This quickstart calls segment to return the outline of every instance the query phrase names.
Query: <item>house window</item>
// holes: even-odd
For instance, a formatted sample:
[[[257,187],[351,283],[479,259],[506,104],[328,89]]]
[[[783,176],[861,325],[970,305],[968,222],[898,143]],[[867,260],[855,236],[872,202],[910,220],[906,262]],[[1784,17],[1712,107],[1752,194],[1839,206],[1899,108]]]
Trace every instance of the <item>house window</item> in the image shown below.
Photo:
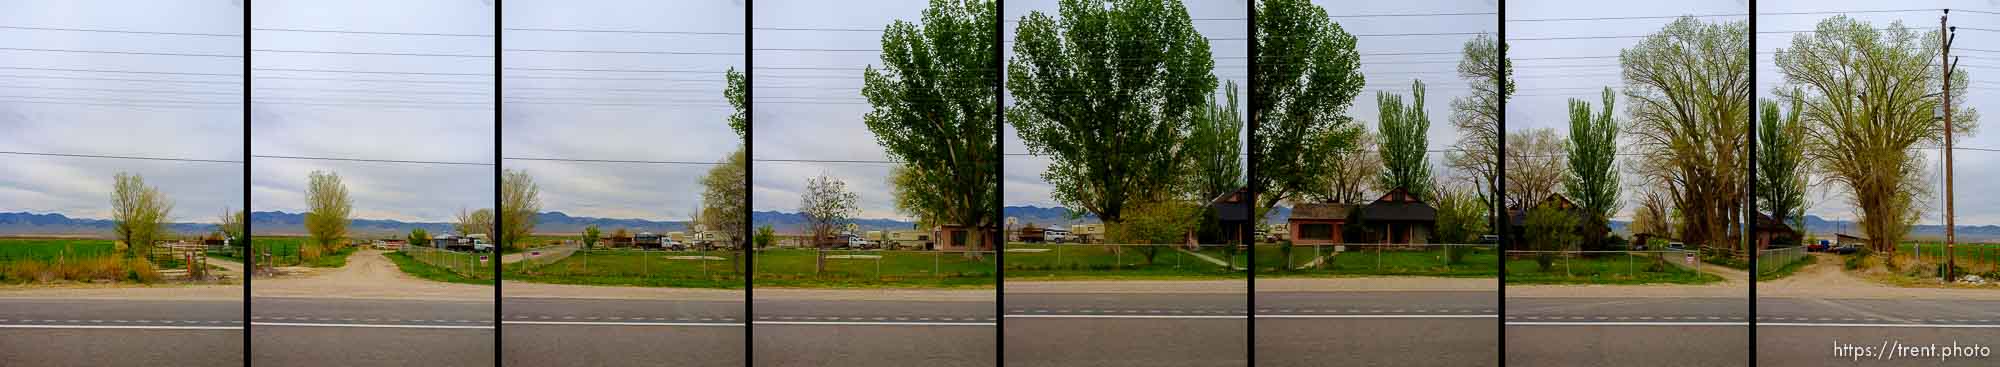
[[[1300,225],[1300,239],[1313,240],[1333,240],[1333,225],[1324,223],[1308,223]]]
[[[951,231],[951,245],[955,247],[962,247],[967,245],[967,237],[965,233],[967,231],[959,230]]]

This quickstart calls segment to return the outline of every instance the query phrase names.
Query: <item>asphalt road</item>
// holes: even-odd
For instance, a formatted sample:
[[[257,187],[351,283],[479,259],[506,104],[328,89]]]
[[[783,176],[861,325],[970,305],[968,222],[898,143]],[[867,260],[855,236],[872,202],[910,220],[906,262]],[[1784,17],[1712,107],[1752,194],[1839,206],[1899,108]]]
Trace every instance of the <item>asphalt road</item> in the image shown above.
[[[240,301],[61,299],[0,299],[0,366],[147,366],[190,365],[241,365],[243,361],[242,305]]]
[[[253,299],[251,361],[253,365],[282,366],[389,366],[410,365],[433,366],[492,366],[494,362],[493,306],[491,301],[394,300],[324,298],[290,298],[258,297]]]
[[[1034,293],[1008,292],[1005,296],[1007,318],[1003,332],[1006,366],[1245,366],[1248,358],[1247,295],[1222,293]]]
[[[993,366],[995,362],[995,308],[991,302],[951,302],[907,300],[889,301],[778,299],[757,298],[753,300],[752,363],[758,366]]]
[[[1430,291],[1412,292],[1359,291],[1349,292],[1257,292],[1256,351],[1259,366],[1492,366],[1499,364],[1497,291]]]
[[[1759,366],[1873,365],[1891,366],[2000,366],[2000,303],[2000,301],[1909,299],[1837,299],[1761,298],[1758,302],[1757,333],[1757,361]],[[1879,352],[1885,350],[1897,350],[1899,346],[1931,349],[1919,354]],[[1951,355],[1940,355],[1952,345],[1963,346]],[[1864,348],[1868,351],[1857,353],[1854,348]]]
[[[1526,366],[1747,366],[1750,362],[1748,328],[1748,300],[1742,298],[1511,298],[1506,299],[1506,365]]]
[[[503,366],[742,366],[744,361],[743,303],[739,301],[698,301],[545,298],[509,298],[503,303]]]

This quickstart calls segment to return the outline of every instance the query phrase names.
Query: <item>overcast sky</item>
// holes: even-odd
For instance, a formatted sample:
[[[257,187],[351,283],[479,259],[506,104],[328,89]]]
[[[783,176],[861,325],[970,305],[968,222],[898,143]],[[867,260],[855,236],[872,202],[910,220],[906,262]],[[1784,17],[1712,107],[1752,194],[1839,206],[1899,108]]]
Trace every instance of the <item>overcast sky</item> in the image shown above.
[[[862,70],[868,65],[880,66],[881,29],[895,20],[920,21],[928,0],[841,2],[786,0],[755,1],[753,18],[756,70],[753,75],[754,105],[753,160],[792,159],[881,161],[889,159],[861,119],[871,108],[860,96]],[[849,190],[857,194],[862,218],[914,219],[895,212],[888,177],[892,165],[879,163],[820,163],[760,161],[752,163],[752,210],[796,212],[808,178],[824,174],[844,180]],[[761,28],[819,28],[850,29],[856,31],[790,31]],[[846,70],[815,70],[775,69],[797,67],[842,68]],[[778,49],[865,50],[861,51],[782,51]]]
[[[1622,92],[1623,83],[1618,58],[1620,51],[1635,46],[1647,35],[1657,33],[1676,18],[1611,19],[1570,21],[1523,21],[1534,19],[1565,18],[1664,17],[1688,15],[1721,15],[1698,18],[1710,22],[1747,21],[1748,4],[1740,0],[1712,0],[1659,2],[1551,1],[1517,1],[1508,1],[1508,35],[1511,47],[1508,55],[1515,63],[1516,95],[1507,103],[1506,130],[1513,131],[1546,128],[1555,129],[1559,138],[1568,136],[1568,99],[1580,98],[1599,108],[1601,88],[1610,87],[1617,93],[1614,118],[1621,124],[1627,123],[1628,99]],[[1632,195],[1626,195],[1627,204],[1614,218],[1627,219],[1635,206]],[[1581,39],[1540,39],[1579,36],[1629,36],[1633,37]],[[1627,193],[1639,180],[1629,172],[1624,172]],[[1626,170],[1623,160],[1628,157],[1620,157],[1619,169]],[[1549,59],[1558,57],[1587,57],[1591,58]]]
[[[252,158],[251,193],[255,211],[303,212],[308,174],[316,169],[340,173],[354,202],[355,218],[447,222],[460,210],[494,206],[493,50],[494,7],[483,0],[398,1],[371,0],[363,1],[259,1],[253,7],[253,51],[253,56],[252,154],[258,155],[474,163],[485,165],[461,165]],[[363,34],[289,31],[277,29],[364,32],[390,32],[407,34]],[[331,54],[319,52],[376,53],[372,54]]]
[[[1215,60],[1213,72],[1218,79],[1216,94],[1217,102],[1224,102],[1224,85],[1233,80],[1239,86],[1239,113],[1245,123],[1238,142],[1247,148],[1249,89],[1247,84],[1248,66],[1248,30],[1246,5],[1244,0],[1217,0],[1213,1],[1184,1],[1195,29],[1210,40],[1210,51]],[[1003,168],[1003,205],[1015,206],[1061,207],[1051,196],[1053,186],[1043,180],[1041,176],[1051,162],[1048,158],[1024,155],[1006,155]],[[1003,31],[1010,42],[1002,46],[1007,61],[1014,57],[1012,43],[1019,20],[1037,10],[1060,20],[1059,0],[1015,0],[1006,2],[1002,14],[1005,21]],[[1028,149],[1010,124],[1004,131],[1002,151],[1012,154],[1028,153]]]
[[[208,34],[176,35],[12,29],[0,30],[0,47],[63,50],[201,54],[219,56],[179,56],[7,50],[0,52],[0,129],[0,151],[44,153],[130,156],[241,161],[243,132],[240,88],[242,9],[230,0],[190,0],[122,3],[115,7],[64,1],[0,1],[0,24],[23,27]],[[109,219],[114,176],[121,171],[139,174],[176,204],[169,220],[179,222],[215,222],[225,209],[243,209],[242,164],[37,156],[0,154],[0,212],[57,213],[72,217]]]
[[[671,1],[608,1],[586,2],[542,0],[503,2],[503,47],[510,50],[567,50],[713,52],[731,55],[565,53],[510,51],[503,60],[507,102],[502,107],[502,149],[505,158],[548,158],[701,162],[719,162],[743,143],[725,122],[732,110],[723,97],[725,70],[744,70],[744,4],[737,0]],[[700,203],[700,180],[713,165],[570,162],[506,159],[504,168],[528,171],[538,182],[544,211],[559,211],[574,216],[686,221]],[[722,33],[710,34],[553,31],[549,29]]]
[[[2000,84],[1993,76],[2000,76],[2000,50],[2000,31],[1983,31],[1960,28],[1953,56],[1960,58],[1961,69],[1970,75],[1969,106],[1981,111],[1981,123],[1972,136],[1955,141],[1956,146],[1971,148],[2000,148],[2000,136],[1990,124],[2000,112]],[[2000,225],[2000,197],[1982,194],[2000,187],[2000,154],[1995,152],[1962,149],[1955,152],[1957,192],[1956,208],[1959,225]],[[1790,47],[1796,33],[1774,33],[1778,32],[1811,30],[1833,14],[1763,15],[1758,19],[1757,56],[1759,98],[1773,98],[1773,89],[1784,84],[1784,78],[1775,62],[1774,51]],[[1767,1],[1759,2],[1759,13],[1831,11],[1894,10],[1949,8],[2000,12],[2000,0],[1878,2],[1846,0],[1811,1]],[[1832,219],[1854,220],[1860,217],[1841,188],[1829,184],[1820,186],[1808,192],[1808,213]],[[1906,26],[1924,32],[1937,31],[1940,10],[1848,14],[1851,18],[1866,22],[1879,30],[1899,20]],[[1953,11],[1952,25],[1999,30],[2000,15]],[[1943,224],[1942,187],[1937,187],[1920,224]],[[1925,179],[1936,187],[1941,181],[1941,156],[1935,148],[1926,153],[1931,166]]]

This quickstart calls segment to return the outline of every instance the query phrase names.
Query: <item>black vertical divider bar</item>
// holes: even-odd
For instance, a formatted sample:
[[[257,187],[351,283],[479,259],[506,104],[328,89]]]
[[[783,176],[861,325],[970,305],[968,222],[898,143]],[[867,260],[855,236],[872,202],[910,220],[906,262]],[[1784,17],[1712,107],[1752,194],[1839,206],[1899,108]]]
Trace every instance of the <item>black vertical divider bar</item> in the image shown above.
[[[494,28],[493,61],[493,104],[494,172],[494,209],[496,213],[501,213],[503,165],[501,148],[502,144],[501,130],[502,116],[500,112],[503,92],[501,75],[503,62],[502,43],[503,34],[502,1],[494,0],[493,5]],[[508,242],[500,228],[504,228],[505,215],[496,215],[495,227],[490,231],[493,233],[495,249],[492,253],[493,289],[493,360],[495,366],[501,366],[504,347],[502,340],[504,334],[502,325],[503,319],[502,268],[499,248]]]
[[[1498,291],[1496,295],[1498,302],[1495,317],[1497,334],[1496,362],[1503,367],[1506,363],[1507,340],[1506,335],[1506,251],[1509,247],[1511,231],[1511,219],[1507,213],[1504,196],[1506,184],[1505,174],[1506,170],[1506,104],[1511,95],[1507,90],[1511,77],[1511,60],[1508,55],[1509,48],[1506,27],[1506,0],[1500,0],[1497,6],[1497,44],[1499,56],[1496,61],[1500,64],[1500,77],[1496,78],[1497,90],[1501,96],[1498,100],[1498,107],[1501,112],[1501,117],[1495,127],[1495,135],[1497,143],[1495,175],[1495,191],[1492,196],[1497,235],[1498,271],[1496,278]]]
[[[746,159],[745,164],[744,193],[752,192],[752,179],[754,175],[754,166],[747,157],[755,157],[753,139],[756,125],[754,115],[754,77],[753,18],[754,1],[746,0],[744,4],[743,38],[744,62],[744,107],[747,126],[744,130],[743,147]],[[754,322],[753,299],[755,268],[755,241],[745,241],[742,255],[745,265],[744,278],[743,321],[744,325],[743,358],[745,367],[752,366],[754,357],[752,343],[754,331]],[[752,233],[750,212],[746,210],[744,220],[745,239],[754,239],[748,234]],[[752,208],[751,194],[744,197],[746,208]]]
[[[1249,218],[1250,228],[1238,228],[1247,232],[1239,234],[1248,246],[1246,288],[1246,332],[1245,349],[1246,365],[1255,366],[1256,354],[1255,306],[1256,298],[1255,274],[1258,269],[1255,258],[1255,226],[1260,225],[1261,218],[1256,211],[1257,196],[1261,194],[1262,187],[1255,187],[1258,164],[1257,147],[1260,143],[1255,132],[1259,122],[1253,113],[1246,125],[1248,133],[1249,156],[1245,161],[1245,182],[1251,185],[1246,199],[1250,208]],[[1249,39],[1246,52],[1248,68],[1247,89],[1254,90],[1259,83],[1257,69],[1259,63],[1256,21],[1258,1],[1246,1],[1246,34]],[[1259,102],[1254,100],[1258,96],[1253,92],[1248,98],[1253,111]]]
[[[993,36],[995,43],[993,72],[997,74],[993,77],[995,92],[995,148],[994,152],[996,185],[994,207],[996,219],[1004,219],[1005,194],[1004,185],[1005,180],[1000,178],[1005,173],[1004,133],[1007,128],[1005,121],[1005,93],[1004,82],[1006,75],[1004,66],[1005,62],[1005,0],[995,0],[994,6],[996,30]],[[1006,311],[1004,284],[1006,238],[1004,230],[996,236],[1000,243],[995,244],[994,276],[995,280],[995,324],[994,328],[995,366],[1004,366],[1005,354],[1004,344],[1005,336]]]
[[[1759,213],[1756,208],[1756,152],[1757,130],[1756,125],[1758,109],[1755,89],[1757,84],[1756,67],[1757,57],[1756,38],[1757,32],[1756,21],[1757,15],[1755,1],[1747,1],[1747,16],[1748,48],[1746,52],[1749,81],[1753,91],[1748,95],[1751,120],[1745,122],[1751,126],[1748,130],[1747,179],[1745,205],[1748,209],[1744,215],[1745,224],[1742,236],[1747,241],[1755,241],[1752,236],[1756,231],[1754,220]],[[1752,366],[1756,365],[1756,290],[1758,262],[1760,255],[1756,246],[1749,246],[1747,242],[1745,247],[1751,250],[1750,263],[1751,274],[1747,294],[1748,312],[1746,316],[1747,348],[1747,365]]]
[[[244,252],[244,263],[242,307],[243,343],[242,352],[244,367],[250,366],[251,352],[251,328],[252,296],[251,292],[252,274],[256,273],[256,256],[250,239],[254,238],[248,214],[252,212],[250,205],[250,184],[252,155],[251,148],[251,129],[250,118],[252,86],[251,61],[252,56],[250,14],[251,1],[240,2],[243,13],[242,22],[243,43],[242,84],[241,96],[242,100],[243,150],[243,209],[245,216],[242,221],[242,236]]]

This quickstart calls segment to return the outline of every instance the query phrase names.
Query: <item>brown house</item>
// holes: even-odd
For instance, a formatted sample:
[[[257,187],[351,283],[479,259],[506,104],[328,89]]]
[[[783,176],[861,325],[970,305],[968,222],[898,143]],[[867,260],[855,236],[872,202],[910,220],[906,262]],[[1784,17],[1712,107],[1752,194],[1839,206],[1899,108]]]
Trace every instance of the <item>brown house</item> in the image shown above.
[[[1295,245],[1318,245],[1343,243],[1342,232],[1352,213],[1357,207],[1349,204],[1318,203],[1295,204],[1287,221],[1290,241]]]
[[[1389,244],[1423,244],[1428,242],[1436,221],[1436,209],[1416,195],[1403,188],[1396,188],[1367,205],[1362,207],[1360,214],[1361,223],[1380,233],[1380,243]]]
[[[1758,250],[1768,249],[1774,238],[1789,238],[1793,240],[1789,242],[1793,245],[1797,245],[1800,238],[1799,233],[1787,225],[1781,222],[1774,220],[1771,216],[1761,213],[1757,213],[1755,227],[1755,237]]]
[[[1206,238],[1197,238],[1196,240],[1202,242],[1213,240],[1226,244],[1248,245],[1254,242],[1252,196],[1245,186],[1238,189],[1224,194],[1210,200],[1207,205],[1219,226],[1219,233],[1215,233],[1219,238],[1210,239]]]
[[[1509,250],[1526,250],[1530,248],[1525,238],[1525,225],[1528,212],[1519,205],[1515,205],[1508,208],[1509,218],[1509,228],[1512,238],[1521,240],[1508,241]],[[1551,207],[1568,213],[1582,225],[1582,219],[1590,215],[1581,207],[1566,197],[1560,194],[1551,194],[1550,196],[1539,202],[1530,209],[1536,208]],[[1609,234],[1609,227],[1601,225],[1591,225],[1590,228],[1579,228],[1578,233],[1590,238],[1588,231],[1594,231],[1597,238],[1602,238]]]

